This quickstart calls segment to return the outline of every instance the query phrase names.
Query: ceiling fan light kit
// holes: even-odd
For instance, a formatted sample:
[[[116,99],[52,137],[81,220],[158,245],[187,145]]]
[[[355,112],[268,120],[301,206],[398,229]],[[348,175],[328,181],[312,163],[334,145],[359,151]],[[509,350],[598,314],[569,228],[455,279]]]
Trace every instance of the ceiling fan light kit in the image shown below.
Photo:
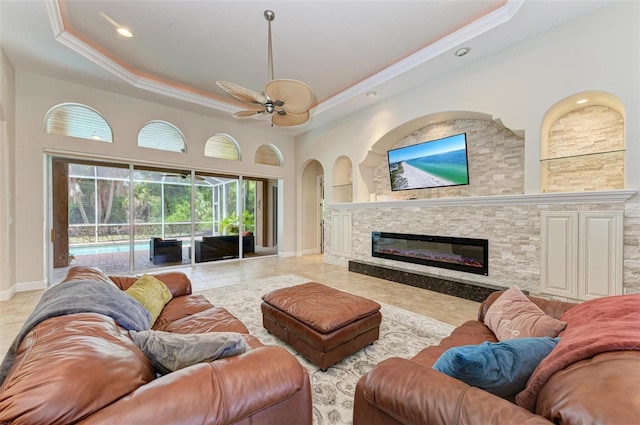
[[[293,126],[302,124],[308,120],[310,116],[309,110],[313,102],[314,96],[310,87],[303,82],[291,79],[273,79],[273,63],[272,52],[271,23],[275,18],[275,12],[265,9],[264,16],[268,23],[268,76],[269,80],[266,84],[263,92],[261,93],[230,82],[220,81],[215,83],[228,94],[243,102],[250,104],[249,109],[237,112],[232,115],[236,118],[259,118],[270,114],[272,125],[281,126]]]

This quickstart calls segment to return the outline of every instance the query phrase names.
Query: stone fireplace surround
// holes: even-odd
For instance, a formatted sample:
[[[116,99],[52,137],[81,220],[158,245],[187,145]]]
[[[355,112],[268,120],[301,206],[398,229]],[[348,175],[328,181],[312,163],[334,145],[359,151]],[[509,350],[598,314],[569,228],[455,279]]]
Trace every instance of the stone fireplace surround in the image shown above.
[[[400,139],[392,146],[376,143],[360,166],[374,177],[363,189],[373,192],[360,200],[370,198],[379,202],[336,203],[325,208],[324,262],[346,266],[352,260],[431,275],[445,279],[471,281],[478,284],[506,288],[515,284],[534,295],[541,295],[541,212],[623,212],[623,293],[640,293],[640,197],[635,190],[614,190],[529,194],[524,194],[524,173],[525,155],[523,138],[490,117],[462,117],[426,126]],[[390,188],[388,163],[383,152],[389,149],[463,133],[467,134],[468,159],[470,184],[461,186],[392,192]],[[489,240],[489,276],[484,276],[371,257],[371,231],[465,237]],[[599,140],[612,130],[609,125],[598,125],[598,133],[589,126],[589,137]],[[602,171],[606,178],[612,173]],[[575,125],[566,130],[572,132]]]
[[[634,212],[639,204],[627,201],[635,194],[636,190],[617,190],[611,191],[541,194],[484,196],[460,198],[445,198],[378,202],[333,204],[326,208],[324,262],[347,266],[352,262],[371,264],[412,273],[423,274],[457,283],[472,284],[491,289],[504,289],[516,284],[522,289],[534,295],[540,294],[540,212],[546,211],[625,211],[625,247],[624,286],[627,293],[640,291],[636,281],[628,282],[638,261],[629,260],[637,249],[634,236],[639,223]],[[489,239],[489,276],[484,276],[371,257],[371,231],[449,235],[461,237]],[[350,216],[351,247],[347,252],[337,252],[332,249],[331,232],[332,217],[335,213]]]

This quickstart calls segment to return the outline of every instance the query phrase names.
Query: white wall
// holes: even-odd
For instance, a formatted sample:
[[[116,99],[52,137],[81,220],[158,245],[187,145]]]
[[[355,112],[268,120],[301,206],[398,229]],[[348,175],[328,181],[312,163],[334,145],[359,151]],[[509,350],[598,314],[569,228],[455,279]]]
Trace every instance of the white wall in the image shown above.
[[[485,59],[471,64],[464,69],[428,83],[348,116],[321,129],[302,135],[296,139],[296,164],[302,164],[313,159],[318,160],[326,170],[327,188],[331,188],[332,168],[338,156],[347,155],[354,163],[354,201],[367,202],[371,185],[369,172],[361,173],[358,167],[378,140],[388,133],[404,124],[423,116],[451,111],[469,111],[486,114],[501,120],[510,130],[524,130],[525,144],[525,193],[539,193],[540,128],[544,115],[556,102],[576,93],[592,90],[610,92],[621,100],[626,113],[627,164],[637,164],[640,160],[640,42],[639,32],[640,2],[617,2],[596,12],[555,28]],[[640,167],[628,166],[626,170],[627,188],[640,188]],[[387,146],[375,146],[377,151],[383,152],[411,130],[401,136]]]
[[[265,124],[265,131],[244,127],[239,124],[138,99],[18,70],[16,74],[16,182],[16,272],[16,283],[26,285],[42,284],[45,277],[45,250],[48,240],[48,231],[45,227],[46,205],[44,156],[48,152],[84,154],[94,157],[173,166],[191,169],[283,179],[283,214],[289,222],[294,221],[295,191],[293,159],[294,155],[293,139],[272,129]],[[114,143],[99,142],[43,133],[43,119],[51,108],[62,102],[75,102],[88,105],[101,113],[113,128]],[[141,127],[150,120],[165,120],[177,126],[184,134],[187,144],[186,154],[159,151],[137,147],[137,134]],[[237,139],[242,151],[242,162],[203,157],[205,141],[215,133],[226,133]],[[284,167],[254,164],[255,150],[264,143],[272,143],[283,153]],[[283,226],[279,241],[279,251],[295,252],[295,226]]]
[[[13,293],[11,288],[15,288],[15,253],[13,247],[15,242],[14,207],[15,192],[14,187],[14,180],[15,128],[14,122],[15,116],[15,70],[2,49],[0,49],[0,186],[0,300],[9,299]]]

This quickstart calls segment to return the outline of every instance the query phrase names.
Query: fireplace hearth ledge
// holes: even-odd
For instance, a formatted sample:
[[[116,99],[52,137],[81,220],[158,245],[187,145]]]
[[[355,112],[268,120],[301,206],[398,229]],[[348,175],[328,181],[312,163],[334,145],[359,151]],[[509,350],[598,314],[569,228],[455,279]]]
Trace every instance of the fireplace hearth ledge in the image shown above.
[[[348,264],[349,271],[383,279],[403,284],[449,295],[478,302],[482,302],[490,294],[496,291],[505,290],[506,288],[458,278],[438,275],[396,267],[360,261],[351,260]]]

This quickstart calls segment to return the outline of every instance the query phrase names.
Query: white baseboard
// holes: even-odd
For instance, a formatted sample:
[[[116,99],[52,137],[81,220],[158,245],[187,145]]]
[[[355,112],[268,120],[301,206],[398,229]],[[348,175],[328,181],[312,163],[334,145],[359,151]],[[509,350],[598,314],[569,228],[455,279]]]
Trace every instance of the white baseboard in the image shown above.
[[[16,287],[15,285],[5,291],[0,291],[0,301],[6,301],[10,299],[15,295],[16,291]]]
[[[6,291],[0,291],[0,301],[6,301],[12,298],[16,293],[20,292],[24,292],[40,290],[46,289],[46,285],[44,281],[35,281],[33,282],[25,282],[14,285]]]

